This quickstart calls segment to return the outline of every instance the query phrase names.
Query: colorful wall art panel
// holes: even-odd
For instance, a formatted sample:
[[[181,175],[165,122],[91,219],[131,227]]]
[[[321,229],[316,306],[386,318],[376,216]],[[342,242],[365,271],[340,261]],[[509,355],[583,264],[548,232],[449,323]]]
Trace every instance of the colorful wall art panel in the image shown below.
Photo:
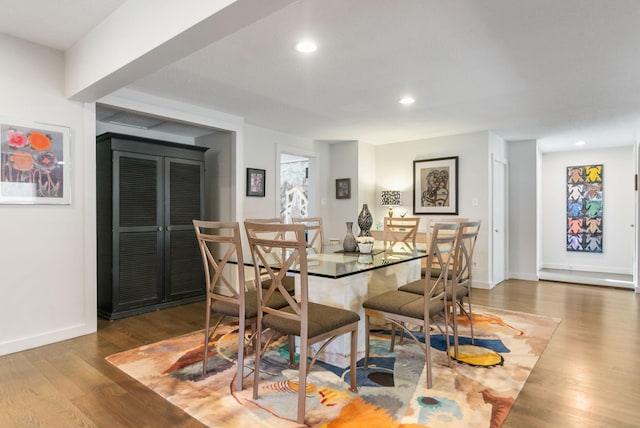
[[[576,252],[603,253],[603,164],[576,166],[567,167],[567,236],[566,247],[567,251]]]
[[[0,117],[0,203],[13,204],[71,204],[70,177],[71,166],[70,157],[70,129],[65,127],[21,120],[5,120]]]

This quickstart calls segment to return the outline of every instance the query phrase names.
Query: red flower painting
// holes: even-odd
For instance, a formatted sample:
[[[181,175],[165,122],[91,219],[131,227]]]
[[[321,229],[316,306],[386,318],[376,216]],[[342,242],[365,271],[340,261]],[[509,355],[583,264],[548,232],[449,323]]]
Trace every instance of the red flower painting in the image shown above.
[[[64,165],[62,161],[64,136],[62,132],[51,132],[47,130],[0,124],[0,183],[11,183],[11,187],[5,187],[14,190],[19,197],[27,188],[31,195],[43,198],[63,198],[63,171]]]

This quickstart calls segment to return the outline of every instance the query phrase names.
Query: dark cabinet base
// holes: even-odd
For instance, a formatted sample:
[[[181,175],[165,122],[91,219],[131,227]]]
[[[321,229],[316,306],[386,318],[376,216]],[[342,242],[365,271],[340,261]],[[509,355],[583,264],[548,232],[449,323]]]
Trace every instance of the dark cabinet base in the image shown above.
[[[158,304],[144,306],[115,312],[111,311],[106,311],[99,308],[97,312],[99,317],[112,321],[132,316],[169,308],[195,302],[204,301],[207,297],[204,295],[178,300],[174,300]]]

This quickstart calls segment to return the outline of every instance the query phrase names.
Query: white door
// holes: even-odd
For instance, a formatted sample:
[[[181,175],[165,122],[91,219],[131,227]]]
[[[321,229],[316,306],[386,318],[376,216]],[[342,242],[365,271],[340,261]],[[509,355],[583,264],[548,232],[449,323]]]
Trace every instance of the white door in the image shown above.
[[[492,218],[490,234],[490,238],[492,241],[492,273],[491,282],[492,286],[501,282],[505,279],[506,253],[506,215],[505,211],[506,205],[505,201],[507,192],[506,181],[507,172],[506,170],[507,166],[506,161],[493,158],[492,165]]]

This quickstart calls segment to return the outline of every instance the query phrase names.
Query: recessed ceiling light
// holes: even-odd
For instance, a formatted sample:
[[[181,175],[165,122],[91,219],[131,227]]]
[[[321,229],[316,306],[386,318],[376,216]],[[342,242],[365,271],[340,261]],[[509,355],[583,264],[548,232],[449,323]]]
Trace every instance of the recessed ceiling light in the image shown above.
[[[584,141],[578,141],[574,144],[577,146],[582,146],[586,144],[586,142]]]
[[[304,40],[299,42],[296,46],[296,50],[303,53],[311,53],[316,51],[317,47],[316,43],[310,40]]]
[[[413,97],[409,96],[404,96],[406,97],[402,97],[399,101],[400,104],[407,105],[413,104],[415,101],[415,99]]]

